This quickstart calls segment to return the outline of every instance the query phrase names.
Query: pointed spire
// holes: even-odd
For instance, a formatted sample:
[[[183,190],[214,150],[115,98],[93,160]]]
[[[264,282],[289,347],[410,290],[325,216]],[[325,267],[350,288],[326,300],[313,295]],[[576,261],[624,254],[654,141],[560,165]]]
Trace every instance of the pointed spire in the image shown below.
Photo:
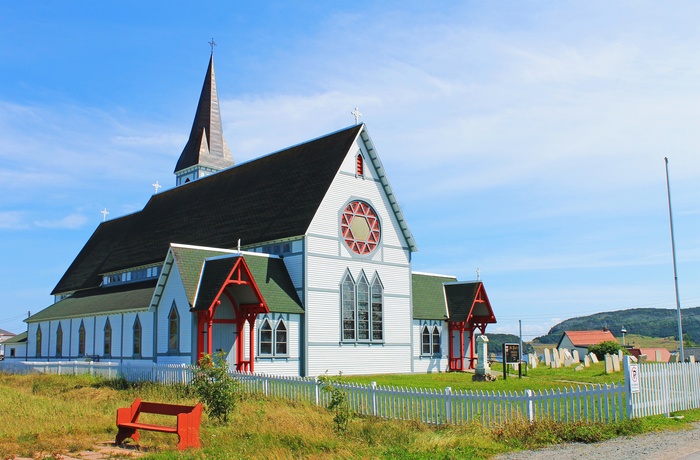
[[[194,119],[189,139],[180,156],[175,169],[175,174],[200,167],[212,172],[233,166],[234,162],[230,151],[223,135],[216,82],[214,70],[213,53],[212,53]]]

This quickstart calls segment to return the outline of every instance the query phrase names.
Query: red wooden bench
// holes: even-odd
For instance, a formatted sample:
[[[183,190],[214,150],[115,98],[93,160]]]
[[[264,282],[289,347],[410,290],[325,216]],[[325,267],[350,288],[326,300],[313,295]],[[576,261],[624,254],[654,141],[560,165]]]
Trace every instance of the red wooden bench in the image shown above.
[[[178,449],[183,450],[189,447],[200,448],[199,430],[201,419],[202,407],[200,403],[193,406],[168,404],[151,402],[144,402],[138,397],[130,407],[118,409],[116,422],[118,429],[116,437],[116,444],[121,445],[126,438],[130,437],[135,441],[139,440],[139,430],[144,430],[177,434],[179,438]],[[177,416],[177,426],[164,426],[138,422],[140,413],[147,413]]]

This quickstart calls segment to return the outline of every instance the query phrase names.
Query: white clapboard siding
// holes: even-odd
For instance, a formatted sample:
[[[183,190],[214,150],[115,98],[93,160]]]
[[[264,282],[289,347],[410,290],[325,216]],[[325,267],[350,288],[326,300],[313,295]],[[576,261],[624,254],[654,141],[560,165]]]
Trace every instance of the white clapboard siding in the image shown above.
[[[369,262],[360,258],[354,258],[340,259],[309,255],[307,260],[308,290],[319,289],[338,289],[346,273],[350,273],[356,282],[363,271],[370,284],[374,278],[375,274],[379,277],[384,288],[384,295],[401,295],[408,296],[410,292],[411,280],[409,265],[391,265]]]
[[[177,309],[180,321],[179,326],[179,353],[192,353],[192,338],[193,316],[190,311],[189,301],[185,292],[177,264],[174,264],[171,272],[163,291],[157,310],[158,323],[157,352],[160,355],[168,352],[168,316],[174,304]],[[170,357],[163,357],[163,362],[167,362],[171,361]],[[160,356],[158,361],[161,362]]]
[[[291,279],[293,284],[296,289],[303,289],[304,284],[303,281],[303,254],[296,254],[289,256],[285,256],[283,260]]]
[[[382,228],[382,243],[392,246],[402,247],[406,245],[403,235],[397,223],[394,213],[391,209],[383,188],[379,182],[370,178],[363,178],[355,177],[353,169],[352,174],[339,173],[331,185],[314,218],[307,232],[313,235],[323,235],[331,237],[339,237],[340,233],[339,226],[339,217],[346,204],[351,200],[360,199],[369,203],[378,214]],[[350,149],[345,161],[353,161],[359,146]],[[365,162],[365,169],[372,169],[371,162]]]
[[[315,376],[324,374],[327,370],[328,374],[337,374],[341,372],[345,375],[350,375],[384,373],[410,373],[410,355],[411,351],[409,345],[390,345],[355,343],[344,344],[332,346],[315,345],[309,344],[309,357],[308,361],[309,375]]]
[[[432,320],[427,322],[418,320],[413,320],[412,324],[413,338],[413,347],[414,373],[425,373],[444,372],[448,371],[449,365],[448,353],[449,355],[447,336],[446,322]],[[428,324],[431,329],[434,325],[438,325],[440,332],[440,350],[441,352],[439,356],[422,356],[422,332],[424,324]]]

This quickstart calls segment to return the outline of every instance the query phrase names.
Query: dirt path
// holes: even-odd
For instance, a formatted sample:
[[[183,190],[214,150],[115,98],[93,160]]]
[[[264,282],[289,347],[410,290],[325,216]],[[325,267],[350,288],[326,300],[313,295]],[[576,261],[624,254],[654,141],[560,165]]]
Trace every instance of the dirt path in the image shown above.
[[[700,460],[700,422],[691,425],[689,429],[676,431],[666,431],[654,433],[649,433],[632,437],[622,437],[595,444],[565,444],[538,450],[505,454],[495,457],[496,460],[595,460],[599,459],[614,460]]]

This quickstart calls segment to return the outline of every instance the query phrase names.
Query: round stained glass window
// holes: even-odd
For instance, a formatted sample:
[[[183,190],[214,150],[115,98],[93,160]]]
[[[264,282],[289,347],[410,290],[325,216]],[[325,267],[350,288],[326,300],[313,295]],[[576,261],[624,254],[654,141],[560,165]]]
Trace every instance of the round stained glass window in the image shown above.
[[[353,201],[346,206],[341,217],[341,233],[347,246],[356,254],[363,255],[371,253],[377,246],[380,240],[381,233],[379,220],[375,211],[369,204],[361,201]]]

